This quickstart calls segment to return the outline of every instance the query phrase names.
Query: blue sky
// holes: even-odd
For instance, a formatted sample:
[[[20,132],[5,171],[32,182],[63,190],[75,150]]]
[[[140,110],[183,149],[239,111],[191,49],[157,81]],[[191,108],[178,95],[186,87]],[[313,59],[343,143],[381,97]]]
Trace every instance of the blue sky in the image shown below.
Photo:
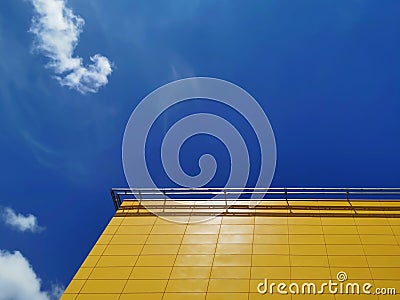
[[[42,290],[50,290],[52,284],[67,285],[114,212],[109,193],[110,187],[127,187],[122,167],[121,146],[125,126],[136,105],[151,91],[171,81],[191,76],[209,76],[231,81],[250,92],[266,112],[275,134],[277,149],[277,163],[273,186],[398,186],[400,175],[400,55],[400,4],[397,0],[271,1],[190,1],[139,1],[69,0],[67,5],[85,21],[73,55],[82,58],[84,66],[90,64],[90,57],[99,52],[111,62],[113,70],[107,81],[97,92],[83,94],[56,81],[54,69],[46,67],[50,59],[41,51],[34,51],[34,34],[29,31],[34,13],[31,0],[7,0],[0,3],[0,161],[2,169],[0,208],[10,207],[24,215],[33,214],[42,230],[35,232],[24,232],[4,222],[0,224],[0,249],[12,253],[17,250],[28,260],[37,276],[42,279]],[[215,151],[223,156],[224,149],[215,142]],[[222,182],[226,172],[218,172]],[[190,173],[191,162],[186,160],[187,167]],[[196,143],[191,149],[199,149]]]

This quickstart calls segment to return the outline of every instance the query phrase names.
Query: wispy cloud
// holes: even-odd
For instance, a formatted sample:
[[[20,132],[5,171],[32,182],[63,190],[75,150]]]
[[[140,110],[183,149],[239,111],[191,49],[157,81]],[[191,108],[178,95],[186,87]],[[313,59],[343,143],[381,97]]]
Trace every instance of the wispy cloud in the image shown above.
[[[43,230],[44,228],[38,225],[38,222],[37,217],[31,214],[24,215],[16,212],[11,208],[7,207],[0,211],[0,215],[3,219],[4,223],[22,232],[28,231],[35,232],[39,232]]]
[[[41,286],[41,279],[36,274],[29,262],[19,251],[11,252],[0,249],[0,300],[7,300],[11,299],[16,300],[24,300],[28,299],[33,300],[48,300],[59,299],[63,289],[63,287],[56,285],[53,286],[52,290],[48,292],[42,291]]]
[[[35,12],[30,30],[35,36],[34,49],[42,53],[50,59],[48,66],[53,69],[56,74],[55,78],[59,81],[61,85],[74,89],[84,94],[88,92],[96,93],[98,89],[108,83],[108,77],[112,71],[112,67],[110,61],[105,57],[99,54],[93,55],[90,59],[92,63],[85,66],[81,57],[74,57],[74,51],[79,41],[79,37],[85,22],[80,16],[74,14],[72,10],[66,6],[66,0],[30,0],[33,5]]]

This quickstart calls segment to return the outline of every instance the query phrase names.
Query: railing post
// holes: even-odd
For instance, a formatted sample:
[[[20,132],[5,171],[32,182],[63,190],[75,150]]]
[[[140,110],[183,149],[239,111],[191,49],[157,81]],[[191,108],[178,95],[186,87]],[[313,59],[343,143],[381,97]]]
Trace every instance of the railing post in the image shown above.
[[[227,195],[226,190],[224,188],[224,192],[225,204],[225,210],[227,214],[228,210]]]
[[[165,212],[166,200],[166,195],[165,191],[163,191],[164,197],[164,203],[163,208],[163,212]]]
[[[111,195],[116,212],[117,211],[119,207],[118,202],[117,204],[117,200],[115,196],[114,191],[115,190],[111,189]]]
[[[288,194],[286,186],[284,189],[285,199],[287,205],[290,213],[292,213],[291,208],[288,201]]]
[[[139,203],[137,213],[139,213],[139,210],[141,205],[142,199],[142,195],[140,189],[139,192]]]

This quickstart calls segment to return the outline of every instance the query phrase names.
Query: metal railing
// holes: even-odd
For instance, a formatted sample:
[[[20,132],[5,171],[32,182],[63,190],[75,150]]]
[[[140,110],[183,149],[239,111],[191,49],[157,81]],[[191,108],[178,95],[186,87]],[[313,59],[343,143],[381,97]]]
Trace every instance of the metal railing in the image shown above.
[[[362,216],[400,217],[400,188],[340,188],[330,187],[326,188],[272,187],[267,189],[263,188],[173,188],[155,189],[145,188],[141,189],[119,188],[111,188],[111,194],[116,211],[122,209],[131,213],[136,209],[136,213],[145,213],[146,209],[165,214],[196,214],[205,215],[221,213],[238,215],[242,214],[273,215],[327,215],[331,214],[337,216],[355,214]],[[134,200],[134,205],[121,207],[124,200]]]

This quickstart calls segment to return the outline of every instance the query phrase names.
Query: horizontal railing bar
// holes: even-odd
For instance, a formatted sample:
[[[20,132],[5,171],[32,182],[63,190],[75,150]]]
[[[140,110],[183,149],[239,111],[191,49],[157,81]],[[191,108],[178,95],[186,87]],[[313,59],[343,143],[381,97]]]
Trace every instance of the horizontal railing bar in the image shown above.
[[[252,190],[400,190],[400,187],[389,187],[385,188],[377,187],[361,187],[357,188],[351,187],[352,188],[342,187],[328,187],[324,188],[316,187],[281,187],[259,188],[247,188],[249,187],[241,188],[233,187],[215,188],[209,187],[211,188],[132,188],[134,189],[128,188],[112,188],[112,190],[119,191],[123,191],[140,190],[144,191],[149,190],[161,190],[159,191],[166,190],[247,190],[245,189]]]
[[[244,201],[249,205],[256,204],[252,209],[260,208],[260,203],[268,201],[287,201],[291,202],[302,201],[308,201],[312,202],[319,201],[331,201],[347,203],[350,208],[352,203],[386,202],[396,203],[400,202],[400,187],[376,188],[377,187],[351,188],[335,187],[319,188],[305,187],[307,188],[295,187],[282,188],[280,187],[273,187],[269,188],[164,188],[160,189],[150,188],[137,188],[133,189],[129,188],[115,188],[111,189],[111,195],[116,210],[120,207],[123,200],[135,200],[140,197],[140,202],[163,201],[165,208],[170,207],[170,202],[177,203],[194,202],[194,207],[205,206],[211,206],[208,202],[219,203],[223,203],[222,207],[226,208],[227,200],[230,205],[242,205]],[[150,209],[149,202],[145,206]],[[242,196],[248,196],[247,198],[238,198]],[[183,195],[184,199],[178,198]],[[336,208],[341,207],[336,204]],[[172,196],[178,196],[176,199]],[[210,196],[209,200],[206,196]],[[249,196],[256,197],[254,199]],[[277,204],[272,207],[277,207]],[[358,207],[353,208],[358,210]],[[129,199],[131,197],[136,199]]]
[[[294,198],[290,199],[286,199],[289,201],[298,201],[313,202],[317,201],[324,202],[331,201],[348,203],[348,199],[337,198],[324,198],[320,199],[308,198]],[[253,202],[280,201],[286,201],[285,198],[267,198],[265,199],[227,199],[231,202]],[[186,201],[197,202],[207,202],[211,201],[216,202],[225,202],[225,199],[195,199],[192,198],[188,199],[168,199],[167,202],[182,202]],[[399,202],[400,198],[398,199],[349,199],[351,203],[352,202]],[[161,199],[142,199],[142,202],[157,201],[164,202],[166,200],[159,198]],[[137,201],[137,199],[124,199],[130,201]]]

